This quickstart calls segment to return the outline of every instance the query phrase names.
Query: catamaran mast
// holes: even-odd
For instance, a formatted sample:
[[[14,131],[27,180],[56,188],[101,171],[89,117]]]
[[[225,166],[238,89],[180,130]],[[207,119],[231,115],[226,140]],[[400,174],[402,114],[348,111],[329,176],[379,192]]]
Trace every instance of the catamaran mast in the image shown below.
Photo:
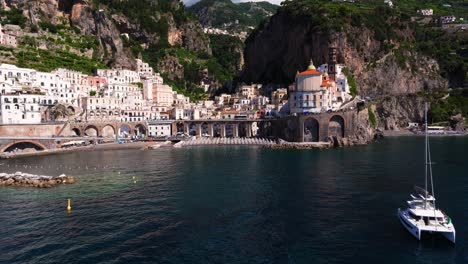
[[[427,101],[425,104],[425,205],[424,203],[425,209],[427,209],[427,205],[428,185],[427,172],[428,174],[428,132],[427,113]]]

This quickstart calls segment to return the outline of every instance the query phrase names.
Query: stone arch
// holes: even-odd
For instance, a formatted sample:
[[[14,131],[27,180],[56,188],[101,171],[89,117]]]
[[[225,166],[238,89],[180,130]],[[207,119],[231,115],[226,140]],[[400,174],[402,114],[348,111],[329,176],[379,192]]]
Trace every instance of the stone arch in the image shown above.
[[[9,144],[0,149],[0,152],[10,152],[15,150],[16,149],[30,149],[34,148],[36,150],[46,150],[47,148],[46,146],[39,142],[27,140],[20,140],[22,141],[18,141],[12,142]]]
[[[101,131],[101,135],[104,137],[115,137],[116,133],[116,131],[115,127],[109,124],[108,124],[104,126]]]
[[[177,122],[176,125],[176,129],[177,133],[184,133],[184,123],[181,122]]]
[[[72,106],[68,106],[67,109],[70,113],[75,114],[76,112],[75,108]]]
[[[226,123],[225,126],[225,136],[228,137],[234,137],[234,124],[232,123]]]
[[[304,122],[304,142],[319,142],[320,140],[320,128],[319,121],[312,117],[308,117]]]
[[[126,137],[131,137],[133,133],[133,131],[130,125],[123,123],[125,124],[121,124],[118,129],[119,133],[119,137],[128,138]]]
[[[72,130],[71,130],[73,134],[77,136],[81,136],[81,134],[82,134],[80,129],[75,127],[76,128],[72,128]]]
[[[328,134],[329,138],[330,136],[334,137],[343,138],[345,133],[345,122],[344,118],[340,115],[335,115],[330,118],[328,128]]]
[[[213,126],[213,131],[214,137],[221,137],[222,131],[222,125],[219,123],[214,123]]]
[[[251,129],[251,125],[247,123],[241,122],[240,124],[239,122],[238,134],[239,132],[239,137],[250,137],[252,136]],[[249,132],[247,131],[250,130]]]
[[[207,122],[203,122],[201,125],[201,131],[202,135],[197,135],[199,136],[203,136],[203,135],[207,136],[205,135],[211,136],[210,133],[209,128],[209,124]]]
[[[194,136],[196,135],[196,124],[192,122],[189,122],[188,125],[189,131],[189,135]]]
[[[88,125],[84,130],[84,134],[88,136],[92,136],[96,137],[99,136],[99,131],[97,127],[93,125]]]
[[[147,134],[147,127],[143,124],[139,123],[141,124],[136,124],[134,128],[135,132],[135,134],[138,136],[142,136],[140,135],[146,136]]]

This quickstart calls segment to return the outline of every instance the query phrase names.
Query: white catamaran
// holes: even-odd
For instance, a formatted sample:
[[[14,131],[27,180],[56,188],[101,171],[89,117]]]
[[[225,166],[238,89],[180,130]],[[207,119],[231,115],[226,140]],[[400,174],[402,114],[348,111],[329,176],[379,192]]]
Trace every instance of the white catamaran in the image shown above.
[[[442,211],[436,207],[436,201],[434,193],[434,187],[432,173],[432,166],[430,152],[429,140],[427,130],[427,103],[425,109],[425,189],[415,186],[416,194],[411,196],[412,200],[408,201],[407,200],[408,208],[404,209],[398,209],[398,216],[403,226],[414,236],[419,240],[421,239],[421,234],[424,232],[432,234],[437,233],[441,234],[455,244],[456,233],[455,228],[450,218]],[[428,176],[429,174],[430,181],[431,193],[428,192]]]

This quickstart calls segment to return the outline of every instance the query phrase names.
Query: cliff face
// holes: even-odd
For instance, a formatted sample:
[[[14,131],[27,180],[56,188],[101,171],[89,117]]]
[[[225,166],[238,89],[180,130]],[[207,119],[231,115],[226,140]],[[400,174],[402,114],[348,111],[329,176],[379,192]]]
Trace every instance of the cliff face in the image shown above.
[[[379,119],[379,128],[386,130],[398,130],[402,128],[406,128],[409,122],[417,122],[421,123],[424,122],[424,106],[425,102],[424,98],[414,95],[404,95],[406,96],[394,97],[387,97],[376,104],[376,111],[378,115]]]
[[[100,1],[99,10],[92,0],[43,0],[39,1],[19,0],[2,0],[3,8],[15,8],[21,11],[30,24],[38,26],[42,22],[48,22],[58,25],[68,25],[78,28],[83,35],[94,36],[99,40],[99,50],[96,51],[99,59],[112,66],[135,69],[134,56],[131,46],[125,44],[124,33],[134,40],[134,45],[138,45],[145,49],[154,44],[159,43],[161,39],[167,40],[169,46],[179,46],[193,52],[203,52],[211,56],[211,51],[208,38],[204,36],[200,25],[191,19],[176,22],[172,11],[163,12],[154,14],[153,24],[148,28],[163,28],[167,27],[167,31],[155,32],[142,27],[140,22],[136,21],[126,14],[125,10],[122,12],[107,5],[113,1]],[[167,1],[168,9],[179,12],[180,1],[175,0]],[[169,62],[161,61],[159,65],[170,65],[173,58],[168,57]],[[169,72],[172,68],[156,69],[163,72]]]
[[[440,77],[439,67],[436,61],[404,47],[400,44],[405,41],[410,41],[413,37],[411,30],[403,26],[395,32],[401,41],[394,40],[385,42],[377,40],[374,33],[369,29],[347,25],[346,30],[341,32],[329,29],[313,23],[310,19],[303,18],[281,9],[271,20],[251,35],[246,41],[245,58],[245,68],[241,77],[245,82],[277,83],[286,85],[293,82],[296,72],[306,68],[312,58],[317,66],[328,61],[328,53],[329,47],[336,47],[338,52],[338,63],[345,64],[354,75],[357,83],[358,94],[365,96],[380,97],[384,95],[398,95],[417,92],[426,89],[447,89],[447,81]]]
[[[99,40],[100,46],[99,57],[105,61],[109,62],[113,65],[133,69],[135,69],[135,63],[132,54],[129,52],[124,50],[123,43],[119,31],[111,19],[106,14],[104,11],[94,10],[88,3],[79,1],[72,5],[69,18],[72,25],[78,27],[84,35],[95,35]]]

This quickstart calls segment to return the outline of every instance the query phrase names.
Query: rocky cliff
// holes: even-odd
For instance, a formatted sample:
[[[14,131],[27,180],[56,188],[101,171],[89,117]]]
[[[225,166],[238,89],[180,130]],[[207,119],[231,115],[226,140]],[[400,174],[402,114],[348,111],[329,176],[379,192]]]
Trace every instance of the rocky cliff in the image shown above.
[[[417,92],[423,90],[443,89],[447,88],[447,81],[440,76],[440,70],[437,61],[405,47],[401,43],[415,39],[408,25],[403,24],[399,25],[399,29],[394,32],[395,39],[379,40],[371,29],[345,24],[341,31],[323,24],[317,24],[316,20],[295,14],[283,7],[270,21],[258,29],[246,40],[245,59],[245,68],[241,78],[247,82],[254,82],[288,84],[293,82],[296,72],[306,68],[311,59],[318,65],[328,62],[328,52],[330,47],[335,47],[338,52],[338,63],[344,64],[355,77],[359,94],[364,96],[379,97],[383,95],[397,95]]]
[[[413,94],[403,95],[405,96],[393,97],[389,96],[383,99],[376,103],[376,111],[379,118],[378,123],[378,127],[385,130],[398,130],[402,128],[406,128],[409,122],[415,122],[424,123],[424,110],[425,98]]]

